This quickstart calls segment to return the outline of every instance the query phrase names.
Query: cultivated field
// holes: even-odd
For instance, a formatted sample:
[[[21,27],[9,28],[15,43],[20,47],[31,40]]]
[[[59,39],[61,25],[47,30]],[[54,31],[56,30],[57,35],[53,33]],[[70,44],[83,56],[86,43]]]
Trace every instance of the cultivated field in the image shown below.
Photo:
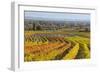
[[[82,31],[70,30],[61,29],[53,31],[49,30],[25,30],[24,35],[24,60],[25,62],[34,61],[40,61],[55,60],[64,60],[79,59],[89,59],[90,57],[90,32],[88,31]]]

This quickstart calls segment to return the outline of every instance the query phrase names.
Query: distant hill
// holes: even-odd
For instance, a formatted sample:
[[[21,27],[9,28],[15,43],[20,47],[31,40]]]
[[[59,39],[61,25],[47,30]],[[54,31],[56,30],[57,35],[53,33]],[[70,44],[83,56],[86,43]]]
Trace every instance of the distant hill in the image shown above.
[[[24,25],[26,30],[36,30],[38,27],[38,29],[47,30],[60,29],[67,28],[80,27],[80,26],[83,27],[88,27],[89,29],[90,25],[90,22],[86,21],[55,21],[41,20],[35,20],[29,19],[25,19],[24,21]]]

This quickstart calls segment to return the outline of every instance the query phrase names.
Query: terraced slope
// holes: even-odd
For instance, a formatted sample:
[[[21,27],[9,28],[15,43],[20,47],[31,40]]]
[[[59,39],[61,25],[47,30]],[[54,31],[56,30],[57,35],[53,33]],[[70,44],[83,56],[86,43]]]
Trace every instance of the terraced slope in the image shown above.
[[[31,34],[27,33],[29,34],[25,35],[24,51],[24,60],[27,61],[39,61],[54,60],[60,60],[75,59],[86,59],[90,58],[90,52],[89,48],[90,44],[89,42],[91,41],[87,38],[78,36],[62,37],[54,36],[54,37],[43,35],[45,34],[41,34],[41,36],[39,33],[39,36],[30,33]]]

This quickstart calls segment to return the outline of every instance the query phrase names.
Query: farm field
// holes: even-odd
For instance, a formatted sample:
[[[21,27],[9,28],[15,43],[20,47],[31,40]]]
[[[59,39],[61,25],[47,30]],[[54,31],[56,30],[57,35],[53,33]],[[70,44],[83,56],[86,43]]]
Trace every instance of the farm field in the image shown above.
[[[34,61],[40,61],[55,60],[64,60],[79,59],[89,59],[90,57],[90,37],[89,39],[90,35],[89,37],[90,33],[88,32],[79,32],[69,31],[71,32],[58,31],[52,32],[54,31],[25,31],[24,36],[25,36],[24,45],[24,60],[25,62]]]

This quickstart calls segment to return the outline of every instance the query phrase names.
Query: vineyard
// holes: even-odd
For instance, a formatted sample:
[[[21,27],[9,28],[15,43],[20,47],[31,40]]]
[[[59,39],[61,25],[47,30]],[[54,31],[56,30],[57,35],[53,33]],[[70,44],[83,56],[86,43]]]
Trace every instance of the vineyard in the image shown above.
[[[82,36],[82,32],[81,35],[81,36],[78,34],[76,34],[73,36],[66,32],[67,33],[63,32],[50,32],[34,31],[25,31],[24,38],[24,61],[39,61],[54,60],[65,60],[69,59],[67,60],[76,59],[89,59],[90,57],[90,41],[89,37],[83,36],[84,34]]]

